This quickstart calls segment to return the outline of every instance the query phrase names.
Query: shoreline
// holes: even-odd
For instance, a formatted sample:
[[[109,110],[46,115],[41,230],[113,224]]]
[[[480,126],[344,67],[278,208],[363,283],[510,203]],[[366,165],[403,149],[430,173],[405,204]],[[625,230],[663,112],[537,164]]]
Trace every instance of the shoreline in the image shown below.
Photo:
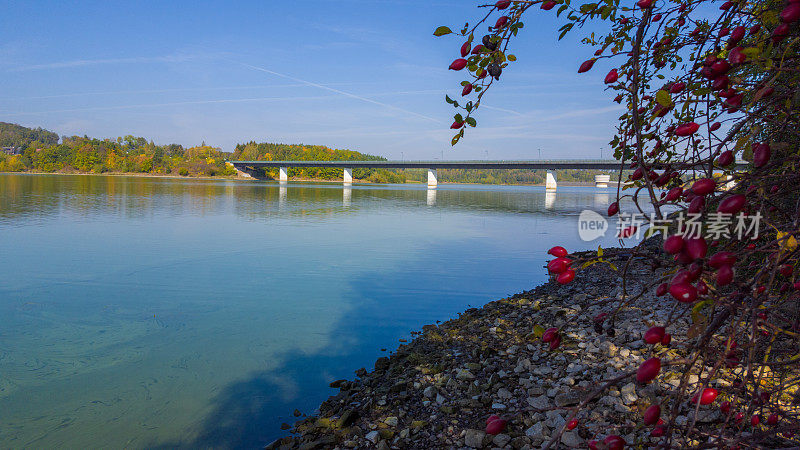
[[[640,409],[666,395],[682,374],[670,372],[659,382],[641,388],[630,378],[600,393],[593,391],[606,380],[632,375],[651,350],[641,339],[648,323],[664,323],[674,304],[663,301],[646,289],[655,272],[638,257],[627,269],[637,278],[627,286],[629,296],[647,290],[634,307],[620,309],[613,322],[614,333],[596,332],[592,319],[606,302],[617,302],[622,296],[620,273],[601,263],[582,270],[571,284],[562,286],[551,280],[531,290],[459,313],[459,317],[437,325],[425,325],[410,343],[401,344],[394,353],[377,359],[373,370],[358,369],[354,380],[336,380],[329,386],[340,391],[323,402],[314,414],[301,417],[294,425],[284,424],[293,434],[270,443],[266,449],[363,448],[491,448],[538,449],[552,439],[561,440],[554,448],[585,448],[588,441],[613,433],[622,435],[629,444],[648,446],[650,429],[640,427]],[[550,351],[534,330],[565,326],[561,348]],[[484,432],[486,418],[493,413],[509,421],[504,432],[493,436]],[[606,258],[621,268],[630,255],[628,249],[605,249]],[[663,257],[659,241],[654,240],[644,245],[650,256]],[[564,427],[576,410],[580,425],[570,432]],[[689,325],[684,321],[669,326],[671,334],[685,332]],[[674,356],[676,349],[665,347],[658,350]],[[684,410],[677,420],[686,420],[690,413]],[[703,419],[714,420],[715,409]],[[586,405],[578,410],[577,405],[585,401]]]
[[[131,172],[116,172],[94,173],[70,172],[42,172],[26,171],[24,172],[0,172],[0,175],[56,175],[79,176],[103,176],[126,177],[155,178],[189,180],[201,180],[208,181],[219,180],[249,182],[265,181],[278,183],[278,180],[271,180],[237,176],[204,176],[200,177],[190,176],[184,176],[168,174],[155,174]],[[508,184],[473,183],[465,182],[441,182],[440,180],[439,185],[445,185],[449,184],[458,185],[491,186],[521,186],[544,187],[544,184],[530,184],[526,183]],[[291,182],[307,182],[320,183],[343,184],[342,180],[290,178]],[[393,184],[403,184],[416,185],[425,184],[425,181],[416,181],[410,180],[403,183],[375,183],[365,180],[354,180],[353,184],[366,184],[370,185]],[[595,182],[560,182],[558,186],[571,187],[593,187]],[[614,183],[609,183],[609,187],[613,184]]]

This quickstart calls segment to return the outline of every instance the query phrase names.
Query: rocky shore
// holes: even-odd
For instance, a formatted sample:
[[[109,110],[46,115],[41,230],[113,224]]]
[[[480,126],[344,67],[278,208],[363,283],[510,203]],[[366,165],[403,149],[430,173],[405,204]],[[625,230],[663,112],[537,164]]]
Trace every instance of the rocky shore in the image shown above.
[[[625,286],[628,297],[646,291],[634,305],[615,309],[623,303],[622,273],[631,252],[619,249],[606,251],[606,258],[615,265],[595,264],[580,272],[573,283],[563,286],[551,281],[535,289],[470,310],[439,326],[427,325],[412,342],[400,346],[391,357],[377,359],[373,370],[358,369],[355,381],[339,380],[330,385],[341,390],[322,404],[318,415],[304,418],[294,425],[293,435],[271,443],[268,449],[361,448],[480,448],[529,449],[550,445],[554,448],[587,447],[587,441],[613,434],[622,436],[629,445],[648,445],[651,428],[642,426],[641,412],[679,383],[679,374],[663,370],[658,382],[643,386],[635,384],[632,375],[638,366],[653,353],[672,358],[678,356],[679,348],[646,345],[641,338],[650,325],[665,323],[676,303],[657,298],[647,286],[653,278],[652,260],[660,258],[659,243],[653,243],[642,257],[637,256],[627,268],[633,282]],[[565,326],[561,346],[553,351],[540,339],[542,328]],[[495,414],[508,421],[505,431],[495,435],[485,434],[486,418]],[[593,318],[600,313],[609,313],[609,318],[599,330]],[[680,323],[667,329],[667,333],[685,333],[688,324]],[[716,408],[701,416],[701,421],[715,420]],[[570,431],[565,425],[575,417],[579,425]],[[620,383],[603,389],[604,382],[619,378]],[[688,411],[676,421],[687,421]]]

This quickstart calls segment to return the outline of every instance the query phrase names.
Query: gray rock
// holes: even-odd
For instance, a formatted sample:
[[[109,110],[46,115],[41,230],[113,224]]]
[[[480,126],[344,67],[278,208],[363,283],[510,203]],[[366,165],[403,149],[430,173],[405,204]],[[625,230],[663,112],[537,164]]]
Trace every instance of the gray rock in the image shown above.
[[[567,447],[576,448],[583,448],[585,444],[585,440],[581,438],[577,432],[573,430],[564,432],[561,438],[561,443]]]
[[[475,377],[469,370],[465,369],[459,369],[456,375],[456,379],[461,380],[471,380],[475,379]]]
[[[512,397],[512,393],[509,390],[505,388],[500,388],[497,393],[497,396],[502,399],[509,399]]]
[[[570,392],[566,392],[568,393],[564,393],[557,395],[554,399],[556,406],[561,407],[569,406],[578,404],[580,401],[580,397],[576,393]]]
[[[508,407],[504,404],[498,403],[493,403],[492,405],[492,409],[503,410],[504,410]]]
[[[397,427],[398,423],[398,418],[393,416],[390,416],[385,419],[384,418],[384,423],[390,426],[391,427]]]
[[[502,434],[500,434],[495,435],[492,441],[496,446],[500,447],[504,447],[511,441],[511,437],[509,435],[500,433]]]
[[[365,435],[365,438],[374,444],[377,444],[378,440],[380,439],[379,432],[377,431],[371,431]]]
[[[446,400],[446,398],[440,394],[437,393],[436,396],[436,402],[440,405],[444,404],[444,403]]]
[[[485,432],[480,430],[471,429],[467,429],[465,433],[464,441],[466,446],[473,448],[483,448],[483,440],[485,436]]]
[[[630,382],[622,387],[620,391],[621,401],[626,405],[630,405],[634,403],[639,399],[636,393],[636,387],[634,383]]]
[[[437,393],[437,389],[433,386],[428,386],[423,390],[423,394],[425,397],[430,399],[435,397]]]
[[[529,397],[527,400],[528,404],[534,408],[540,409],[545,409],[550,407],[550,402],[549,398],[545,395],[541,395],[537,397]]]

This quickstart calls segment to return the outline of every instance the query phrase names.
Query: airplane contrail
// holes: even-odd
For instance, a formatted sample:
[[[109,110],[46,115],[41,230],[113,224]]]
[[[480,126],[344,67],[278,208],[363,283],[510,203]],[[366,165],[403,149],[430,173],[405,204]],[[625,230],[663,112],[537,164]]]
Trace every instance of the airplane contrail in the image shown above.
[[[443,123],[441,120],[434,118],[412,111],[408,110],[360,96],[323,85],[280,73],[261,67],[239,62],[243,66],[277,76],[332,92],[351,98],[409,114],[437,123]],[[235,63],[235,61],[230,61]]]

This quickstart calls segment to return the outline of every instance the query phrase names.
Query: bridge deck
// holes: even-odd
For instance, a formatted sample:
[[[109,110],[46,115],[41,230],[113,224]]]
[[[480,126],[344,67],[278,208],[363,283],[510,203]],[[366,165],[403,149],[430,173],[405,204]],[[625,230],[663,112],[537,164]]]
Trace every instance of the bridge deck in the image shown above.
[[[269,167],[324,167],[347,168],[411,168],[434,169],[585,169],[608,170],[619,169],[620,162],[612,160],[555,160],[521,161],[446,161],[439,160],[427,161],[343,161],[228,161],[236,167],[262,168]]]

